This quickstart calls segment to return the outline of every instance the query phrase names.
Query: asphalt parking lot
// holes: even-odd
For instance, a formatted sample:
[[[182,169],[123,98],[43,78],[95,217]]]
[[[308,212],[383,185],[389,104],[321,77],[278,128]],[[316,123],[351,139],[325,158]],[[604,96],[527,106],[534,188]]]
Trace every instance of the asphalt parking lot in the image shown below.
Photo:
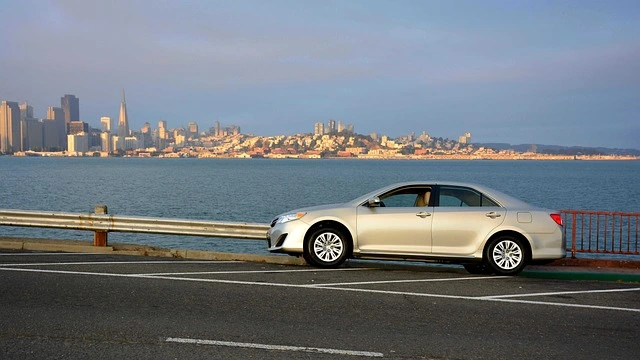
[[[373,267],[364,262],[337,269],[323,270],[306,267],[223,261],[194,261],[119,255],[21,252],[1,251],[0,259],[0,358],[118,358],[126,356],[140,358],[343,358],[347,357],[424,358],[543,358],[560,357],[583,358],[635,358],[640,351],[640,283],[558,280],[470,275],[454,268],[426,266],[393,269]]]

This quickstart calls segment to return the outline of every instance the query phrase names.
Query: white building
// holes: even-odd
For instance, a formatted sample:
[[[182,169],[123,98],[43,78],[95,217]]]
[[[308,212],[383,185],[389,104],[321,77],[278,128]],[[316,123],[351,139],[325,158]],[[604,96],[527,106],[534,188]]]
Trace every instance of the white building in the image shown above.
[[[470,144],[471,142],[471,134],[470,132],[466,132],[464,135],[460,136],[458,142],[462,144]]]
[[[68,145],[67,149],[69,153],[85,153],[89,151],[89,138],[87,134],[83,132],[75,134],[71,135],[71,134],[67,136],[67,143]]]
[[[109,132],[105,131],[104,131],[100,134],[101,144],[101,151],[106,152],[108,153],[112,151],[113,147],[112,146]]]
[[[110,133],[111,131],[112,125],[112,121],[110,117],[102,117],[100,118],[101,126],[101,131],[104,132]]]

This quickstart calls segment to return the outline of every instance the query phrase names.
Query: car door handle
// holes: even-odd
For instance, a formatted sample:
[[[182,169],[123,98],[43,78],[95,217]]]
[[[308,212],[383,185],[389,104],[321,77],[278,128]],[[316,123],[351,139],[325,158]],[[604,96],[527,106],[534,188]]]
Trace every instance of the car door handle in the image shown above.
[[[426,212],[420,212],[415,215],[422,218],[425,218],[431,216],[431,214]]]
[[[484,215],[490,218],[494,219],[498,217],[501,217],[501,214],[494,212],[489,212]]]

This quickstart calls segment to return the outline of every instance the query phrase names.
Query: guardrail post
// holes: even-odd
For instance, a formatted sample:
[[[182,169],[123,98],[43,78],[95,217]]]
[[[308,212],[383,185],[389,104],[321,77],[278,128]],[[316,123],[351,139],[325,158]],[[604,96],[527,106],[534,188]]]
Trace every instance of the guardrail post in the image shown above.
[[[577,219],[577,213],[573,212],[575,213],[572,213],[572,226],[571,233],[572,237],[571,258],[574,259],[576,258],[576,228],[577,222],[576,217]]]
[[[95,231],[94,234],[94,246],[106,247],[107,246],[108,238],[108,232],[100,231]],[[108,214],[108,210],[106,205],[97,205],[94,209],[94,214],[99,215],[104,215]]]

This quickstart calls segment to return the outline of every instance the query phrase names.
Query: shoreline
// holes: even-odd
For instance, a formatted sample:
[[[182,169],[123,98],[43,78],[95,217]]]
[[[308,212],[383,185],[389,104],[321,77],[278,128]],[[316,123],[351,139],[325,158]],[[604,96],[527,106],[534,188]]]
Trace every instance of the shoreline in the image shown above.
[[[153,156],[147,153],[118,156],[98,152],[78,154],[58,153],[20,152],[12,155],[6,154],[0,154],[0,156],[13,157],[29,157],[82,158],[92,157],[99,158],[158,158],[165,159],[186,158],[209,159],[263,159],[267,160],[274,159],[301,159],[324,160],[402,160],[427,161],[431,160],[438,161],[449,160],[472,161],[584,161],[640,161],[640,156],[626,155],[555,155],[533,154],[493,155],[464,155],[460,154],[454,155],[405,155],[387,156],[371,155],[349,156],[310,156],[303,154],[279,154],[260,156],[252,156],[248,154],[228,154],[220,155],[195,153],[172,153]]]

